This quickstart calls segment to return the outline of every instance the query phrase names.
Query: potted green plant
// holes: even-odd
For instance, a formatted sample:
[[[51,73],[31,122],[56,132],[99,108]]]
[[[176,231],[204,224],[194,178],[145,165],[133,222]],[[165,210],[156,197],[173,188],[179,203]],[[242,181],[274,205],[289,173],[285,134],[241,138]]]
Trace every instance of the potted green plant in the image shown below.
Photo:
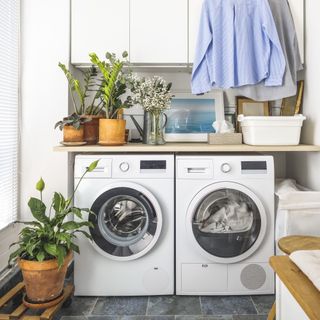
[[[77,232],[81,233],[88,238],[92,238],[87,232],[81,229],[83,226],[92,227],[91,223],[82,219],[83,212],[91,213],[90,209],[77,208],[72,205],[73,199],[76,191],[83,178],[88,172],[92,172],[98,164],[98,160],[91,163],[79,181],[70,198],[65,199],[61,193],[55,192],[51,203],[48,208],[42,200],[42,193],[45,188],[45,184],[41,177],[36,185],[36,189],[40,192],[40,198],[31,197],[28,203],[28,205],[34,218],[32,222],[20,222],[26,225],[21,231],[19,237],[19,241],[10,246],[17,246],[16,250],[10,255],[9,264],[12,264],[16,259],[22,272],[26,289],[27,299],[26,304],[30,303],[41,304],[51,302],[58,303],[62,292],[68,264],[71,260],[73,251],[80,253],[79,248],[75,242]],[[70,220],[73,215],[78,216],[78,222]]]
[[[74,113],[66,117],[62,119],[64,120],[58,121],[55,125],[55,129],[59,127],[60,130],[63,130],[63,143],[66,144],[82,144],[84,141],[84,124],[92,120],[85,117],[79,116],[78,114]]]
[[[126,121],[122,119],[122,109],[131,107],[133,104],[132,100],[130,96],[124,97],[126,92],[128,80],[128,74],[124,70],[124,66],[128,65],[127,56],[128,58],[128,53],[123,51],[122,59],[118,59],[115,54],[106,53],[106,57],[107,61],[101,61],[95,53],[89,54],[92,63],[100,70],[102,77],[100,86],[102,98],[104,102],[105,115],[106,115],[105,119],[99,119],[99,144],[106,145],[121,145],[125,143],[125,131]]]
[[[99,126],[99,119],[103,117],[104,102],[101,98],[101,93],[97,71],[95,67],[93,66],[89,69],[85,71],[81,71],[83,80],[82,82],[71,73],[63,63],[59,63],[59,66],[67,78],[72,104],[74,109],[74,113],[89,120],[84,123],[84,141],[88,144],[95,144],[98,142]]]

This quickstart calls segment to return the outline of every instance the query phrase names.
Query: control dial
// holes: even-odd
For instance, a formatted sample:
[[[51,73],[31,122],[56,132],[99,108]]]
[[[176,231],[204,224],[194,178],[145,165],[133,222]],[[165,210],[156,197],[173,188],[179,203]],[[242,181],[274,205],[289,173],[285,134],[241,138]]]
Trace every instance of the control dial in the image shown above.
[[[224,173],[229,173],[232,169],[230,165],[231,164],[225,163],[224,162],[221,166],[221,171]]]
[[[121,163],[120,163],[119,167],[122,172],[126,172],[128,171],[130,167],[128,163],[127,162],[123,162]]]

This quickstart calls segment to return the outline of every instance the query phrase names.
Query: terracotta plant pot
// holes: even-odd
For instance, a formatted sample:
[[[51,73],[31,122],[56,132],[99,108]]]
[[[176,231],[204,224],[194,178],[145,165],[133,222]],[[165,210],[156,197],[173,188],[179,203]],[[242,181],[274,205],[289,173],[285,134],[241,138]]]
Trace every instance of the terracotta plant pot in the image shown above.
[[[87,118],[91,118],[92,120],[84,123],[84,141],[87,142],[88,145],[94,145],[98,143],[99,139],[99,119],[103,118],[101,117],[103,116],[88,115],[84,115],[80,117]]]
[[[79,129],[74,128],[72,125],[65,125],[63,128],[63,141],[66,142],[83,142],[84,140],[84,127],[81,125]]]
[[[68,265],[72,259],[73,253],[69,252],[65,259],[63,266],[59,270],[57,259],[54,259],[41,262],[35,261],[30,261],[21,259],[17,260],[22,273],[25,285],[27,297],[29,302],[38,303],[42,303],[50,301],[55,299],[61,295],[63,288]]]
[[[121,119],[100,119],[99,122],[99,144],[104,145],[121,145],[125,144],[125,135],[126,121]]]

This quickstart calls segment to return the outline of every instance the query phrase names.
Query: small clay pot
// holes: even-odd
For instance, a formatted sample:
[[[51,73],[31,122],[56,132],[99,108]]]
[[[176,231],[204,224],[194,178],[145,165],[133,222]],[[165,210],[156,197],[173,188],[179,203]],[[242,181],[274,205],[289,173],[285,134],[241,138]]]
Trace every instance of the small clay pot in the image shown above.
[[[122,119],[100,119],[99,122],[99,144],[104,145],[121,145],[125,144],[125,135],[126,121]]]
[[[74,128],[72,125],[65,125],[63,128],[63,141],[66,142],[83,142],[84,140],[84,128],[82,124],[79,129]]]
[[[63,265],[59,269],[57,259],[47,260],[42,262],[36,261],[30,261],[22,259],[18,259],[18,264],[22,272],[23,278],[25,285],[27,297],[29,302],[38,303],[42,303],[50,301],[55,299],[61,295],[64,286],[64,282],[67,270],[68,265],[71,261],[73,255],[71,250],[65,258]]]
[[[99,119],[103,118],[101,117],[103,116],[88,115],[84,115],[80,117],[86,118],[90,118],[93,120],[84,123],[84,141],[87,142],[88,145],[94,145],[98,143],[99,139]]]

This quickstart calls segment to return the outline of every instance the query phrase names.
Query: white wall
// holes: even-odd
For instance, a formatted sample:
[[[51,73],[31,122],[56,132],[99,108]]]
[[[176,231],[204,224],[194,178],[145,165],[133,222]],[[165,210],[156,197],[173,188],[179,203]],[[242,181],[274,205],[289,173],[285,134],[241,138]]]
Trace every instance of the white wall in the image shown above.
[[[319,83],[320,67],[319,59],[320,55],[320,43],[319,39],[320,23],[319,15],[320,9],[320,1],[310,0],[306,0],[306,54],[305,58],[306,68],[305,77],[306,87],[304,99],[303,113],[307,116],[308,119],[303,128],[302,142],[312,144],[320,145],[320,87]],[[319,168],[320,160],[320,153],[303,153],[301,154],[296,154],[287,158],[287,171],[288,177],[295,178],[302,184],[316,190],[320,190],[320,172]]]
[[[21,219],[30,219],[30,214],[27,205],[28,198],[32,195],[38,195],[34,188],[36,182],[42,176],[46,183],[45,201],[51,199],[53,190],[67,194],[67,155],[63,153],[55,153],[51,150],[61,139],[61,132],[53,129],[55,123],[68,113],[68,90],[66,80],[58,65],[58,61],[69,64],[69,49],[70,7],[69,0],[22,0],[21,12],[22,16],[21,35],[21,44],[22,52],[21,56],[22,78],[21,88],[22,98],[21,159],[21,172],[20,181],[21,185],[20,202]]]

